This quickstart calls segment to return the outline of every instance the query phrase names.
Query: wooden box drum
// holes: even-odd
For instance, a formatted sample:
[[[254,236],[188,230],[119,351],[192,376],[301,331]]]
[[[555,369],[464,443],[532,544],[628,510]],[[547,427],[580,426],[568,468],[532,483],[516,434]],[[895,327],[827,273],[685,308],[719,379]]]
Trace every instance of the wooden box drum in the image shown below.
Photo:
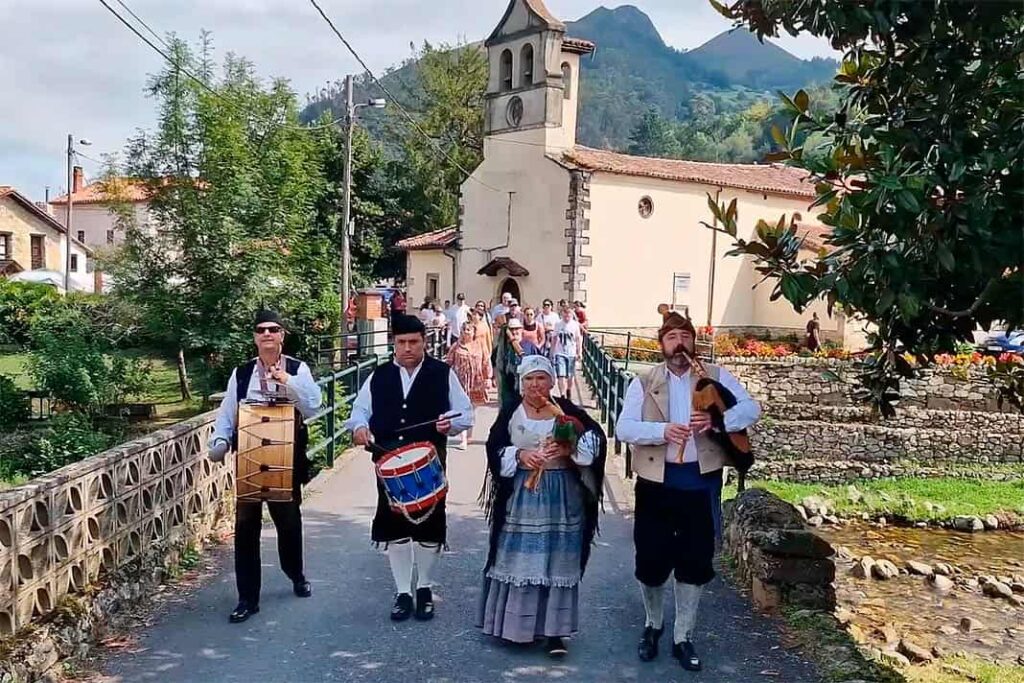
[[[236,500],[271,501],[291,501],[293,497],[293,466],[295,423],[295,407],[290,404],[267,405],[251,403],[241,403],[238,413],[238,449],[236,461]]]

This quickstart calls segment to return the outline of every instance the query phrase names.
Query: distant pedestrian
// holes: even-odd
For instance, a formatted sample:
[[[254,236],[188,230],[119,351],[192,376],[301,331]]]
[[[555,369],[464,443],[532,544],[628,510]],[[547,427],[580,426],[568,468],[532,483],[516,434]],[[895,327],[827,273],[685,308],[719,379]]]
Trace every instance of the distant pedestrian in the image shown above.
[[[503,407],[512,403],[519,398],[518,387],[518,370],[523,358],[532,355],[542,355],[542,351],[530,341],[525,341],[522,336],[523,328],[522,322],[515,318],[511,318],[499,336],[500,344],[495,347],[496,360],[495,367],[498,384],[500,402]]]
[[[559,394],[564,398],[571,399],[573,386],[575,382],[576,361],[582,354],[583,331],[579,323],[574,319],[572,309],[566,306],[561,309],[561,319],[555,328],[552,352],[557,379]]]
[[[559,315],[554,309],[553,303],[551,299],[544,299],[542,305],[542,309],[537,319],[538,323],[542,325],[545,333],[544,342],[544,347],[546,355],[551,358],[551,348],[554,338],[554,333],[555,327],[559,321]]]
[[[821,346],[820,333],[820,322],[816,311],[811,320],[807,323],[806,330],[806,338],[805,343],[808,349],[813,352],[818,350]]]
[[[573,306],[576,319],[584,332],[588,330],[588,322],[586,312],[586,305],[580,301],[575,301]]]
[[[545,348],[545,330],[542,324],[537,321],[534,308],[528,306],[523,311],[523,336],[524,340],[530,341],[543,352]]]

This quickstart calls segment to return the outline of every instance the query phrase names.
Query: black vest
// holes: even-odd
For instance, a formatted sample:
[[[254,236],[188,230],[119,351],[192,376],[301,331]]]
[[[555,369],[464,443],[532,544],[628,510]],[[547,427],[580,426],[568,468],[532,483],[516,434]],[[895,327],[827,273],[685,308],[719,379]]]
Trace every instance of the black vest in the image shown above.
[[[436,419],[442,414],[450,410],[449,391],[450,370],[448,365],[427,355],[406,396],[403,400],[400,368],[393,362],[381,366],[375,370],[370,381],[372,408],[369,428],[378,444],[390,450],[413,442],[428,441],[434,445],[443,461],[446,454],[447,436],[439,433],[433,424],[396,434],[396,430],[406,426]]]
[[[309,482],[310,478],[310,463],[306,456],[309,436],[308,429],[300,412],[296,408],[295,413],[295,438],[293,460],[293,480],[294,488]],[[237,367],[235,371],[236,381],[236,399],[239,405],[246,399],[252,375],[255,371],[257,359],[253,359],[245,364]],[[301,364],[299,360],[284,355],[285,365],[285,371],[292,376],[297,375]],[[237,427],[232,439],[233,450],[237,451]]]

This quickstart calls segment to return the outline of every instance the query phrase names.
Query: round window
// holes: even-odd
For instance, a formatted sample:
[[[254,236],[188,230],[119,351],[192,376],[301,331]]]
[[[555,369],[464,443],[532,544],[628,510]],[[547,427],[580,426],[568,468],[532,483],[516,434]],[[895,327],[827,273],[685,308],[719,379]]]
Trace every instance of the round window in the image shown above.
[[[638,212],[642,218],[649,218],[653,213],[653,200],[648,196],[643,196],[638,203]]]
[[[523,102],[519,96],[513,96],[508,103],[506,113],[506,119],[508,124],[512,127],[518,127],[522,120],[524,109]]]

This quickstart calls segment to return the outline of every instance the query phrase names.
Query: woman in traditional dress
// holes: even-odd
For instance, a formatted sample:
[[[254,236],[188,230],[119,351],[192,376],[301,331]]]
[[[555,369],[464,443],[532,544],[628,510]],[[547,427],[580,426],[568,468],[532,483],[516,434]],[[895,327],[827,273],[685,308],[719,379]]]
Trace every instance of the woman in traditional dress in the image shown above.
[[[454,371],[474,407],[487,404],[487,385],[489,377],[489,357],[483,357],[478,344],[474,341],[475,329],[473,323],[468,322],[463,325],[458,341],[451,346],[446,357],[446,362]],[[462,433],[461,444],[464,450],[468,444],[471,429]]]
[[[490,543],[477,625],[486,633],[512,642],[527,643],[545,637],[547,652],[554,657],[567,652],[563,639],[579,631],[579,584],[589,558],[602,493],[607,441],[602,429],[586,412],[566,399],[550,396],[555,382],[553,366],[545,356],[525,356],[518,371],[523,399],[501,410],[487,441],[488,472],[484,500],[490,527]]]

